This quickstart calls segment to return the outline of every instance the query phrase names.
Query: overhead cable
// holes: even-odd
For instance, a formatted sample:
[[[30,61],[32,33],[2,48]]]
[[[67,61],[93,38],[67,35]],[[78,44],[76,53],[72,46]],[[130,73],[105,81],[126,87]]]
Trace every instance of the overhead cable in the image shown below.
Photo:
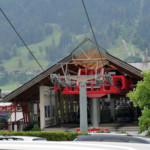
[[[99,48],[96,38],[92,25],[90,19],[85,5],[84,0],[82,0],[82,3],[87,17],[91,30],[96,44],[98,51],[100,52],[100,49]],[[102,58],[101,53],[100,53],[100,57],[104,68],[104,63]]]
[[[43,68],[37,59],[33,54],[32,52],[27,45],[23,39],[13,25],[6,15],[0,7],[0,10],[3,15],[6,19],[15,32],[18,36],[24,45],[30,53],[34,59],[43,71],[45,70]]]

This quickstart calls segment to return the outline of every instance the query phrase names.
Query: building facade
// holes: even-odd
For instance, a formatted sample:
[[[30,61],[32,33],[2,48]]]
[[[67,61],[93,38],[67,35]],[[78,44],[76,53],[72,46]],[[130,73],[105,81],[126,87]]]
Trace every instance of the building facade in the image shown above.
[[[126,97],[126,95],[129,91],[133,89],[138,81],[143,79],[143,77],[140,70],[125,62],[109,54],[106,50],[99,46],[99,47],[92,41],[90,39],[86,39],[78,45],[71,53],[71,54],[45,71],[40,74],[20,87],[3,98],[3,102],[12,102],[17,105],[13,105],[16,112],[19,108],[23,113],[22,124],[23,128],[25,128],[30,124],[39,124],[41,129],[59,124],[70,123],[79,123],[81,128],[90,124],[94,127],[98,127],[101,122],[110,122],[118,120],[133,120],[138,115],[135,109]],[[18,122],[15,122],[16,127]]]

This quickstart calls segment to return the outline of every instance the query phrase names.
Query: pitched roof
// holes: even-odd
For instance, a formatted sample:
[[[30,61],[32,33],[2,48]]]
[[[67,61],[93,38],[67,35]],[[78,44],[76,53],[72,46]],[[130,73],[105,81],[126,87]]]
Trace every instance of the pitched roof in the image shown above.
[[[74,58],[74,56],[78,56],[84,54],[82,53],[86,53],[83,55],[87,55],[87,61],[90,61],[87,54],[94,56],[95,50],[99,50],[101,54],[105,54],[103,56],[104,58],[102,59],[107,59],[105,60],[109,61],[109,65],[112,66],[117,69],[122,71],[123,72],[140,80],[141,79],[144,77],[141,74],[141,70],[138,69],[119,59],[111,55],[103,48],[99,46],[99,48],[97,49],[97,48],[96,44],[92,41],[89,39],[87,38],[77,46],[71,53],[71,54],[66,57],[48,69],[35,77],[26,83],[9,94],[3,98],[3,101],[6,102],[11,101],[24,92],[25,92],[30,88],[31,88],[35,85],[39,83],[46,78],[49,78],[50,80],[50,74],[54,73],[55,72],[61,68],[61,63],[67,63],[71,62]],[[88,50],[92,49],[93,51],[92,53]],[[84,58],[86,58],[85,56]]]

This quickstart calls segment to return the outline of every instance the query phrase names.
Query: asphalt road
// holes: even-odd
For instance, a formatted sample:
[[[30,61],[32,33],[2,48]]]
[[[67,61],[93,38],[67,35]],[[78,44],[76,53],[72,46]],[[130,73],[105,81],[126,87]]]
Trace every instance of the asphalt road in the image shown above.
[[[138,124],[139,123],[135,122],[130,123],[124,122],[120,123],[104,123],[100,124],[100,126],[96,128],[108,129],[108,131],[110,131],[112,133],[127,133],[133,135],[138,135]],[[76,130],[80,128],[79,125],[80,124],[63,124],[55,126],[47,128],[46,128],[42,131],[61,131],[72,132],[76,132]],[[141,134],[139,134],[144,136],[145,134],[146,136],[146,132],[144,132]],[[90,124],[89,127],[89,128],[93,128]]]

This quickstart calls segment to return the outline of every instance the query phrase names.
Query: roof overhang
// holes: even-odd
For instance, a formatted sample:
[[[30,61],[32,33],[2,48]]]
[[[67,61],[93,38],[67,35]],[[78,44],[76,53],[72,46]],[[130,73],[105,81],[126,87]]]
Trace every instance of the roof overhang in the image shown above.
[[[134,78],[138,80],[142,80],[144,78],[143,77],[140,70],[117,58],[111,55],[103,48],[99,46],[97,49],[97,45],[94,42],[87,38],[82,42],[73,50],[71,54],[54,65],[48,69],[32,79],[20,87],[9,94],[3,98],[3,102],[7,102],[12,101],[19,98],[24,97],[28,98],[35,93],[39,92],[39,86],[42,85],[51,85],[50,76],[50,74],[57,73],[62,73],[61,66],[62,68],[62,64],[65,65],[65,63],[70,64],[72,70],[76,70],[79,66],[87,68],[98,68],[106,66],[110,69],[115,70],[117,70]]]

